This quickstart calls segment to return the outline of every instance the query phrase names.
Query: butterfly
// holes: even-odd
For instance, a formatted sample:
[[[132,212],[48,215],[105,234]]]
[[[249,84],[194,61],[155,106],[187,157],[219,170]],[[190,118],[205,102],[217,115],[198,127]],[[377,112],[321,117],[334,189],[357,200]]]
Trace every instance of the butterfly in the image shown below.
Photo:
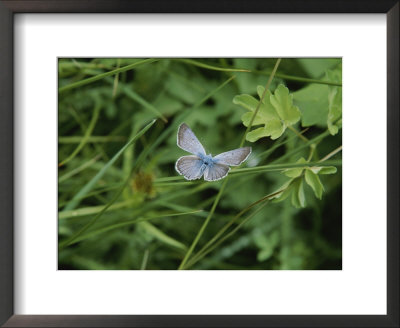
[[[214,157],[211,154],[207,155],[203,146],[189,127],[184,122],[178,127],[177,140],[177,145],[182,149],[194,155],[182,156],[176,161],[175,168],[178,173],[188,180],[195,180],[200,178],[204,175],[204,179],[207,181],[214,181],[219,180],[227,176],[231,166],[237,166],[244,162],[247,159],[251,152],[251,147],[243,147],[219,154]]]

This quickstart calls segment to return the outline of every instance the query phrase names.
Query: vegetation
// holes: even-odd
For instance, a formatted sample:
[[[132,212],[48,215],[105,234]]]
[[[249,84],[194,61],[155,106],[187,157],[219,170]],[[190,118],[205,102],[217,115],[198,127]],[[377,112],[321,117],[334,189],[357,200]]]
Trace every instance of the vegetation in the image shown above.
[[[59,269],[147,269],[151,270],[200,269],[268,270],[279,269],[342,269],[341,167],[341,119],[342,115],[341,58],[305,59],[242,58],[200,59],[61,58],[59,62],[58,141],[58,208]],[[175,162],[180,156],[188,155],[176,145],[177,127],[184,122],[189,125],[209,153],[216,154],[246,145],[252,147],[252,155],[239,167],[232,168],[227,177],[214,183],[201,180],[187,181],[175,171]]]

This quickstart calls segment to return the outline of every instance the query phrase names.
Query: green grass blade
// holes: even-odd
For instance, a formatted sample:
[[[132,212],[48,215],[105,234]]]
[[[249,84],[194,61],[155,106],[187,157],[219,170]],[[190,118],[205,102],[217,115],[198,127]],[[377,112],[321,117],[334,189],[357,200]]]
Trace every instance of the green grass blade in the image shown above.
[[[268,201],[264,201],[266,202],[261,203],[261,205],[250,214],[231,231],[221,238],[207,249],[206,249],[195,258],[193,257],[191,261],[186,267],[186,269],[193,265],[200,260],[209,253],[211,252],[222,243],[227,239],[233,235],[235,233],[247,222],[255,215],[265,207],[268,203]]]
[[[234,176],[253,173],[260,173],[265,172],[280,171],[293,168],[304,167],[311,167],[315,166],[320,167],[339,166],[343,165],[341,160],[322,161],[303,163],[297,163],[275,164],[270,164],[261,166],[257,166],[248,168],[239,168],[230,171],[229,176]],[[199,185],[208,183],[206,182],[197,182],[189,181],[185,180],[182,176],[173,176],[171,177],[165,177],[156,179],[154,184],[158,187],[173,186],[192,185],[196,184]]]
[[[179,249],[183,251],[186,251],[187,249],[186,245],[178,241],[167,235],[153,225],[148,222],[143,221],[138,224],[145,230],[145,231],[158,240],[165,244]]]
[[[104,207],[104,205],[98,205],[100,206],[95,206],[85,207],[73,210],[63,211],[58,214],[58,218],[59,220],[63,220],[72,218],[85,216],[97,214],[97,213],[101,212]],[[123,208],[128,207],[133,204],[134,204],[134,200],[130,199],[132,200],[121,201],[123,202],[116,203],[109,207],[108,210],[117,210]]]
[[[88,143],[98,143],[117,142],[122,142],[126,141],[126,137],[122,136],[89,136],[86,141]],[[80,143],[84,137],[85,136],[66,136],[64,137],[59,137],[58,139],[58,143],[63,144],[65,144]]]
[[[96,104],[92,118],[90,123],[88,127],[85,132],[85,134],[81,140],[79,144],[71,154],[64,160],[58,165],[59,167],[64,165],[75,157],[85,145],[87,142],[95,126],[98,119],[101,107],[100,104]]]
[[[250,70],[246,69],[228,68],[224,68],[216,66],[206,64],[196,60],[188,59],[175,59],[178,61],[184,62],[192,65],[206,69],[217,71],[232,72],[250,72]]]
[[[184,268],[187,268],[191,266],[204,256],[202,256],[202,253],[206,254],[207,249],[211,247],[223,234],[226,230],[238,220],[244,214],[250,210],[255,206],[261,203],[265,202],[279,194],[283,192],[285,189],[276,192],[263,197],[257,201],[251,204],[247,207],[241,211],[235,216],[225,225],[221,228],[217,234],[209,241],[194,255],[192,259],[189,260],[187,266]]]
[[[149,252],[150,253],[148,249],[146,249],[144,253],[143,259],[140,267],[140,270],[146,270],[147,265],[149,256]]]
[[[226,177],[222,184],[222,185],[214,201],[211,209],[206,219],[197,234],[189,249],[186,253],[179,267],[178,266],[178,270],[181,270],[185,268],[185,265],[192,253],[194,249],[201,237],[210,221],[217,206],[228,181],[228,177]]]
[[[66,173],[60,177],[59,176],[58,183],[61,183],[65,181],[71,177],[77,174],[94,164],[100,157],[100,155],[98,155],[96,156],[90,160],[84,163],[80,166]]]
[[[90,78],[86,79],[66,85],[66,86],[59,88],[59,93],[65,92],[65,91],[80,87],[81,86],[89,84],[102,79],[106,77],[114,75],[118,73],[124,72],[132,69],[138,66],[145,64],[152,63],[156,61],[159,61],[161,59],[146,59],[141,61],[125,66],[121,68],[117,69],[94,76]]]
[[[166,213],[161,215],[157,215],[148,217],[138,217],[140,218],[130,220],[109,225],[109,226],[102,227],[86,233],[80,236],[74,240],[71,244],[74,244],[92,237],[115,229],[131,225],[150,220],[157,218],[165,217],[184,216],[182,215],[196,214],[203,211],[200,210],[192,210],[187,212],[171,213]]]
[[[129,97],[141,105],[145,108],[152,112],[166,123],[168,122],[164,115],[156,108],[135,92],[128,87],[124,86],[123,89],[124,93]]]
[[[114,163],[129,146],[130,146],[139,138],[154,124],[156,120],[153,120],[134,136],[129,142],[125,144],[103,168],[75,195],[67,205],[65,206],[64,211],[72,210],[76,208],[79,204],[83,196],[90,192],[97,182]]]
[[[117,183],[119,184],[115,184],[105,187],[98,188],[91,192],[87,194],[83,197],[80,199],[83,199],[91,197],[95,197],[105,192],[117,189],[123,185],[123,183]],[[62,202],[59,202],[58,207],[61,208],[65,206],[68,202],[66,201]]]
[[[306,148],[310,147],[313,144],[315,144],[321,140],[328,136],[330,136],[330,134],[329,130],[326,130],[326,131],[322,133],[316,137],[304,143],[292,150],[288,152],[284,155],[279,158],[275,161],[273,162],[281,162],[289,158],[293,155],[301,151]]]
[[[287,170],[285,169],[304,167],[311,167],[315,166],[319,167],[332,166],[342,166],[342,160],[331,160],[333,161],[316,162],[298,163],[276,164],[271,164],[262,166],[247,168],[241,168],[231,171],[230,175],[261,172],[276,171]]]
[[[296,76],[285,74],[280,73],[276,73],[275,76],[283,79],[288,80],[305,83],[325,84],[326,85],[337,86],[341,87],[343,85],[340,83],[329,81],[320,80],[308,78]],[[253,70],[252,73],[266,75],[270,75],[271,73],[272,72],[264,71],[259,71]]]

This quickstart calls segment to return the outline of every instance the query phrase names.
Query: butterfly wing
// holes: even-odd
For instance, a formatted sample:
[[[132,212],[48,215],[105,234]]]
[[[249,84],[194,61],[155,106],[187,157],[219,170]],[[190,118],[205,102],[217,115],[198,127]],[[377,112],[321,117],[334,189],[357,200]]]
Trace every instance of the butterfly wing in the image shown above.
[[[185,177],[185,179],[190,180],[200,179],[204,172],[204,168],[203,164],[204,164],[202,160],[196,156],[183,156],[178,159],[176,163],[175,168],[177,172]]]
[[[216,163],[221,164],[232,166],[237,166],[244,162],[248,157],[252,151],[251,147],[243,147],[237,149],[222,153],[218,155],[213,158],[214,159]]]
[[[177,137],[177,143],[180,148],[195,155],[199,155],[200,154],[205,155],[205,150],[204,148],[190,128],[184,123],[182,123],[179,127]]]
[[[230,167],[226,165],[214,163],[212,166],[207,166],[207,167],[204,172],[204,179],[207,181],[214,181],[219,180],[227,176],[228,173],[230,169]]]

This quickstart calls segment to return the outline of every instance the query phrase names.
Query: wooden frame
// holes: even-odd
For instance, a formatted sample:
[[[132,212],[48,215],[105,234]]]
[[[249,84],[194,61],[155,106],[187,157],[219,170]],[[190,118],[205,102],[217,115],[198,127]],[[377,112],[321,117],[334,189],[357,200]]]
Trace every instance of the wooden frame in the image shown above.
[[[251,327],[328,327],[336,326],[367,327],[399,327],[399,201],[399,93],[399,1],[393,0],[368,1],[354,0],[311,0],[307,1],[293,0],[275,0],[267,1],[245,0],[186,2],[182,0],[167,1],[163,0],[133,1],[113,0],[73,1],[63,0],[15,1],[0,1],[0,194],[0,323],[7,327],[110,327],[142,327],[159,326],[192,327],[208,326]],[[387,172],[387,315],[371,315],[365,316],[347,315],[311,316],[307,315],[283,316],[276,315],[262,316],[188,316],[184,315],[154,316],[120,316],[34,315],[14,315],[13,280],[14,273],[13,268],[13,157],[14,153],[13,132],[13,19],[14,13],[123,13],[133,13],[386,13],[387,19]]]

